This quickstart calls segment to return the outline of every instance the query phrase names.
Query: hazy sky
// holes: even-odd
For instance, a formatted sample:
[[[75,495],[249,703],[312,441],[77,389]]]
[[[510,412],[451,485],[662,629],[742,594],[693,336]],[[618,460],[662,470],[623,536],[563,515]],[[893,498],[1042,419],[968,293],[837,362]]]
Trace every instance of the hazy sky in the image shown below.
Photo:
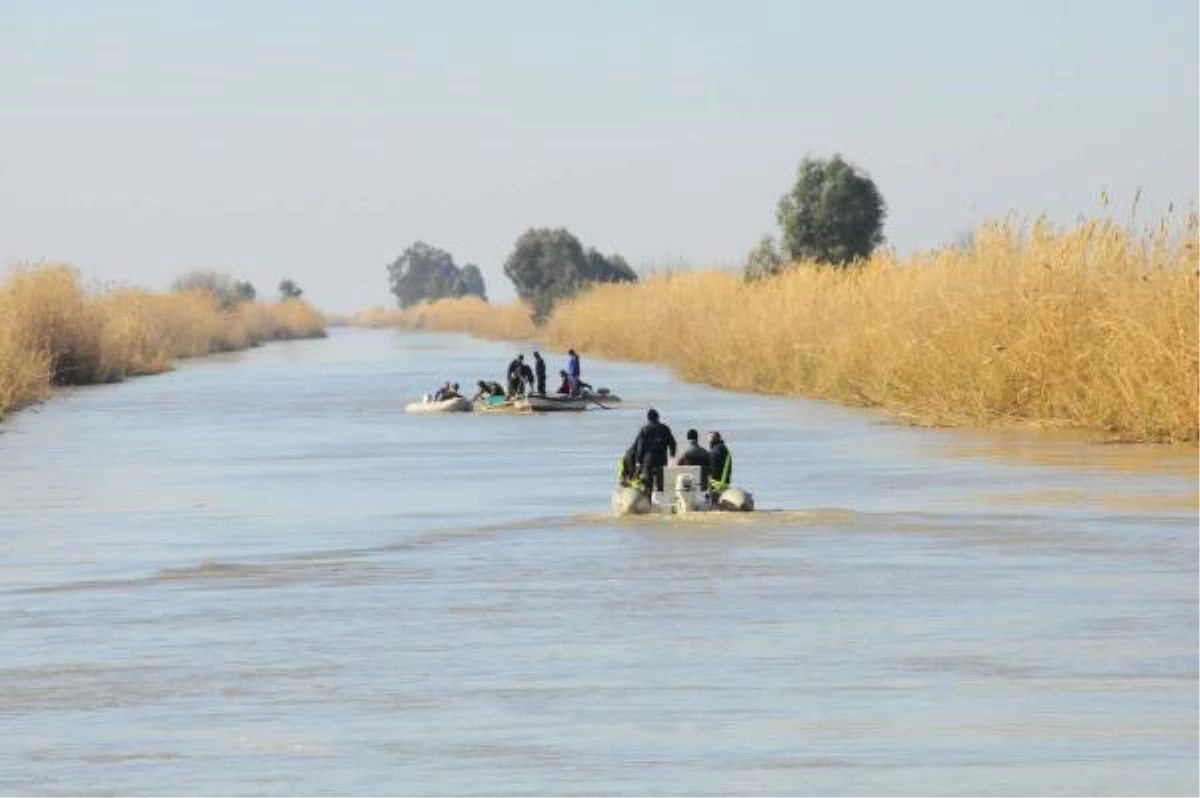
[[[481,266],[493,298],[513,296],[501,267],[517,235],[530,226],[567,226],[588,245],[624,255],[634,266],[735,265],[762,234],[775,232],[774,208],[803,156],[840,153],[872,174],[890,206],[885,235],[901,253],[936,245],[1010,209],[1068,221],[1095,210],[1101,189],[1127,202],[1140,186],[1152,208],[1196,199],[1198,168],[1198,13],[1196,0],[1109,1],[680,2],[287,2],[200,0],[189,2],[75,2],[0,0],[0,261],[66,259],[92,278],[163,288],[182,270],[214,267],[251,280],[264,292],[289,275],[325,310],[346,310],[391,302],[384,267],[417,238]]]

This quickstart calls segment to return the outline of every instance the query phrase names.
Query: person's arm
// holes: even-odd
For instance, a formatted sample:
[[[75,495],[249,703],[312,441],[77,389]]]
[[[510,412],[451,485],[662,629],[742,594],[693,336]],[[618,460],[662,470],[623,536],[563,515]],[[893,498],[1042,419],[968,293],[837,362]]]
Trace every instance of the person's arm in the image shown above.
[[[668,449],[671,456],[674,457],[676,453],[677,447],[676,441],[669,426],[664,425],[666,432],[668,444]]]

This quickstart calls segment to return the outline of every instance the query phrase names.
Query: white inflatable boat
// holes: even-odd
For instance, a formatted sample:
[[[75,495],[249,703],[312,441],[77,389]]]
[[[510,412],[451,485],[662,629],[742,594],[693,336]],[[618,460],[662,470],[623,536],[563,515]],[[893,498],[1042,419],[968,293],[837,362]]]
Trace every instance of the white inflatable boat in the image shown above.
[[[754,499],[751,493],[733,485],[719,494],[714,501],[713,496],[702,487],[700,466],[669,466],[664,467],[663,483],[665,490],[648,496],[635,488],[629,487],[617,487],[612,494],[612,507],[615,515],[648,514],[670,514],[679,515],[717,510],[745,512],[754,510]]]
[[[421,401],[413,402],[405,406],[405,412],[418,414],[456,412],[469,412],[473,409],[471,401],[460,396],[442,400],[435,400],[427,394]]]

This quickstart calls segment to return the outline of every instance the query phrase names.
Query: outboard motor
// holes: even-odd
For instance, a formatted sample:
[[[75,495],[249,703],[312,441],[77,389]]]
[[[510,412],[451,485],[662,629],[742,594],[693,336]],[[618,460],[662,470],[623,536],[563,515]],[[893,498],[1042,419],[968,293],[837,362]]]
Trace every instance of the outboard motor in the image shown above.
[[[754,499],[751,493],[735,486],[732,486],[720,493],[718,500],[718,509],[732,511],[742,511],[746,512],[754,510]]]
[[[676,477],[675,488],[675,508],[677,513],[682,514],[692,511],[700,507],[700,492],[691,474],[681,474]]]

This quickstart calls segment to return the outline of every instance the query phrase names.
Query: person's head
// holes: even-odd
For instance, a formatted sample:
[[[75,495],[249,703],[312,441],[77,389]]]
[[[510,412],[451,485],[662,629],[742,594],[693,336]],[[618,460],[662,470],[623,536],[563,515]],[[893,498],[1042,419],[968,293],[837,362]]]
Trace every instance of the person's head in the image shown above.
[[[686,433],[687,440],[693,443],[698,443],[698,434],[697,430],[693,429],[689,429]]]
[[[721,434],[717,431],[711,431],[708,435],[708,440],[710,444],[722,443],[723,441]]]
[[[451,386],[454,391],[458,391],[460,386],[457,382],[456,382],[451,385]]]
[[[659,421],[659,415],[657,409],[652,408],[647,411],[647,420],[651,422],[655,422]]]
[[[565,379],[568,375],[566,371],[567,370],[559,370],[559,375]]]
[[[532,356],[536,359],[540,360],[541,358],[540,354],[538,351],[534,351]]]
[[[521,354],[518,354],[517,359],[519,362],[523,362],[524,358],[523,353],[519,353]]]
[[[574,356],[576,355],[575,349],[571,348],[569,349],[568,350],[568,354]]]
[[[481,390],[486,390],[489,386],[486,381],[480,380],[477,384]]]

